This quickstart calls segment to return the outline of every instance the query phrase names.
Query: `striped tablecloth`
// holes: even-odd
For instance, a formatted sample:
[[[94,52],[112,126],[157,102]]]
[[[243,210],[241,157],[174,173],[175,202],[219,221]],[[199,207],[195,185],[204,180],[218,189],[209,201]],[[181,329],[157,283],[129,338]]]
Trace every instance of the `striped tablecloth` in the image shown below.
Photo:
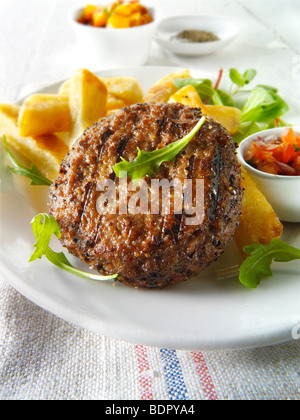
[[[239,351],[200,352],[148,347],[107,338],[76,327],[48,313],[29,301],[12,288],[4,281],[0,279],[0,400],[105,400],[109,401],[126,400],[170,401],[222,400],[287,399],[298,400],[300,396],[300,340],[272,347]]]

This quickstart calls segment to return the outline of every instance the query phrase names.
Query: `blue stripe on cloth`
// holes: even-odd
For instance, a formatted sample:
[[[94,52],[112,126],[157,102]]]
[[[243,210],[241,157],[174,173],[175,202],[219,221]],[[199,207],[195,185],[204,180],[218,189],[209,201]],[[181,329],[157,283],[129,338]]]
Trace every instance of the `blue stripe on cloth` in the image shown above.
[[[175,350],[160,349],[160,353],[163,364],[164,373],[167,389],[171,400],[188,400],[188,392],[184,381],[183,374],[178,357]]]

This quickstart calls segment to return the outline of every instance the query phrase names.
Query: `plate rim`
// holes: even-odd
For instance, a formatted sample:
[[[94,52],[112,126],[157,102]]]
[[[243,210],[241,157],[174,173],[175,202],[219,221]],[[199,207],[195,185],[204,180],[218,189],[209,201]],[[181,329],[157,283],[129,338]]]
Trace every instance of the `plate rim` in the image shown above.
[[[236,338],[227,340],[227,342],[219,342],[218,340],[204,341],[196,337],[194,339],[184,343],[176,337],[171,338],[169,337],[162,341],[161,337],[152,337],[145,339],[138,339],[137,334],[132,331],[124,335],[117,327],[112,334],[111,327],[101,320],[93,320],[93,327],[89,324],[91,319],[78,312],[78,309],[73,311],[68,307],[62,307],[59,303],[55,302],[36,289],[31,285],[26,284],[23,279],[10,268],[0,258],[1,276],[20,293],[41,308],[66,321],[81,328],[84,328],[95,333],[123,341],[149,346],[174,348],[180,350],[222,350],[245,349],[256,347],[262,347],[275,344],[280,344],[291,340],[291,325],[281,328],[280,331],[273,331],[268,334],[262,331],[260,334],[254,336],[242,337],[238,341]],[[142,66],[140,67],[126,67],[119,69],[107,69],[93,72],[99,76],[109,73],[123,71],[140,71],[158,69],[163,72],[175,71],[184,69],[186,67],[170,66]],[[52,89],[58,86],[66,80],[50,84],[31,93],[37,93],[43,91]],[[189,68],[192,73],[196,69]],[[103,332],[99,331],[100,324]]]

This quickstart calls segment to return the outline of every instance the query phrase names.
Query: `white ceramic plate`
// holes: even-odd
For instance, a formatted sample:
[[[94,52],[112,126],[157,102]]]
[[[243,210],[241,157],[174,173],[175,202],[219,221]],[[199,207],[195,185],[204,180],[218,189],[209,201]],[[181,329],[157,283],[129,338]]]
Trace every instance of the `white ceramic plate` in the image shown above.
[[[225,47],[234,40],[238,33],[238,28],[233,22],[217,17],[211,16],[195,15],[193,16],[175,16],[164,19],[160,21],[157,27],[155,35],[155,41],[162,47],[169,50],[175,54],[185,56],[189,56],[191,57],[211,54]],[[195,30],[193,29],[213,32],[220,39],[216,41],[196,43],[179,41],[173,38],[179,33],[184,30]]]
[[[29,181],[3,170],[1,174],[0,190],[1,194],[0,211],[1,217],[0,262],[1,273],[7,281],[26,297],[46,310],[74,324],[105,336],[145,345],[188,350],[223,349],[236,349],[269,345],[292,340],[292,332],[300,324],[300,261],[284,264],[274,263],[273,268],[274,274],[273,278],[265,280],[257,290],[250,290],[239,284],[238,280],[217,280],[215,272],[218,268],[227,267],[240,261],[237,251],[233,243],[227,250],[224,255],[198,278],[163,290],[137,290],[118,284],[93,282],[71,275],[53,266],[45,258],[31,263],[27,262],[33,251],[34,239],[29,221],[39,212],[46,211],[47,188],[29,186]],[[162,77],[178,69],[162,67],[145,67],[101,72],[102,76],[132,76],[138,79],[145,91]],[[284,239],[294,246],[300,247],[300,225],[285,225]],[[55,93],[60,85],[56,84],[41,90],[44,92]],[[299,102],[293,101],[293,107],[295,115],[300,112]],[[54,241],[52,245],[56,250],[61,249],[60,243]],[[76,260],[70,257],[72,263],[82,267]],[[201,76],[214,78],[215,76],[201,73]],[[191,73],[196,77],[201,77],[195,72]]]

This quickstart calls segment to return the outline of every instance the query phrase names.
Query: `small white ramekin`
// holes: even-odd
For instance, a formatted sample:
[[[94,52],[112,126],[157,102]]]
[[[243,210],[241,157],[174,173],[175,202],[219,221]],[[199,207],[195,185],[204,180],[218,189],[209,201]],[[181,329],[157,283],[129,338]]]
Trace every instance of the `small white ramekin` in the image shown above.
[[[266,130],[254,134],[246,138],[240,144],[237,152],[238,158],[241,164],[252,176],[257,185],[273,208],[281,221],[300,223],[300,176],[288,176],[276,175],[263,172],[256,169],[246,162],[245,158],[246,154],[250,148],[252,142],[256,140],[258,136],[265,138],[270,135],[275,135],[279,137],[286,127],[277,128]],[[300,133],[300,127],[293,127],[295,132]]]
[[[86,66],[96,68],[100,70],[102,69],[139,66],[146,64],[154,35],[157,21],[154,10],[150,6],[148,9],[154,21],[144,25],[127,28],[100,28],[82,24],[77,22],[81,15],[84,8],[77,9],[70,14],[69,21],[74,30],[78,43],[78,54],[81,54],[81,61],[86,62]]]

